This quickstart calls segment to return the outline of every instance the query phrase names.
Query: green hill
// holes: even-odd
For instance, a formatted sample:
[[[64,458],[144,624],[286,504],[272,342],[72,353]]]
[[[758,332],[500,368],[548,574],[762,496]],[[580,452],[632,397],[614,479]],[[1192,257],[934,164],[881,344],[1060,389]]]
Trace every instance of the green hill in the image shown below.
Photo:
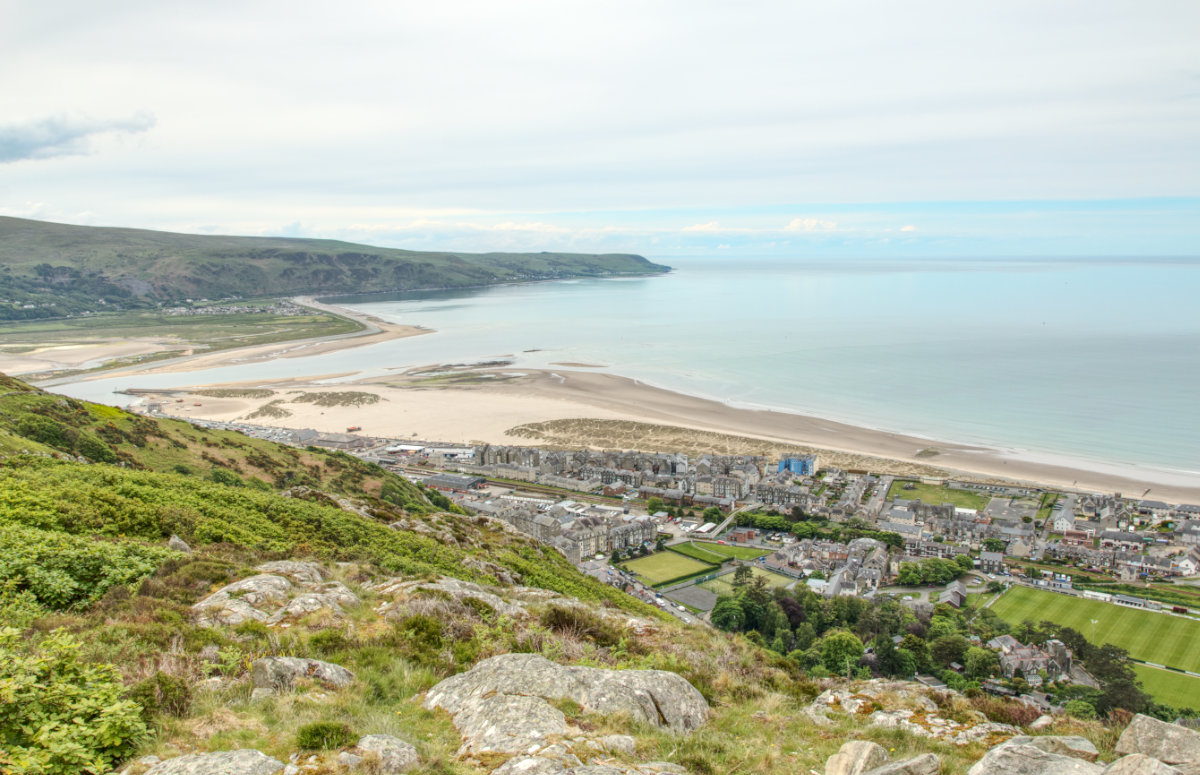
[[[193,298],[221,299],[236,296],[280,296],[303,293],[366,293],[477,286],[499,283],[574,277],[649,275],[669,270],[638,255],[620,254],[422,252],[366,246],[342,241],[275,237],[245,237],[180,234],[136,229],[88,227],[0,217],[0,320],[51,317],[115,308],[136,309]]]

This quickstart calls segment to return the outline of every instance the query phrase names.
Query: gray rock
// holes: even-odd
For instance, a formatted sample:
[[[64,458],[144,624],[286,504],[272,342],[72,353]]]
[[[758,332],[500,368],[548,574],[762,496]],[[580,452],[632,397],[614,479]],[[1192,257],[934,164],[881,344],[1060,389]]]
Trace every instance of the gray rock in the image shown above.
[[[1043,714],[1028,726],[1028,729],[1032,731],[1040,731],[1049,727],[1054,723],[1054,718],[1049,715]]]
[[[681,766],[673,763],[657,761],[638,765],[638,771],[652,775],[688,775],[687,770]]]
[[[410,596],[425,590],[444,594],[457,601],[472,599],[485,603],[499,614],[517,617],[525,612],[524,603],[512,603],[480,585],[448,577],[441,577],[436,581],[404,581],[400,579],[389,579],[373,587],[382,594],[392,596],[402,594]]]
[[[636,749],[636,742],[632,736],[616,734],[598,738],[595,742],[599,744],[602,750],[612,753],[630,757],[634,756]]]
[[[290,689],[298,678],[310,678],[330,688],[342,688],[353,682],[355,677],[351,671],[339,665],[318,660],[289,657],[266,657],[253,661],[251,669],[252,677],[256,687],[278,690]]]
[[[510,759],[498,768],[492,771],[491,775],[560,775],[566,771],[560,763],[553,759],[537,756],[521,756]]]
[[[265,621],[268,617],[259,607],[270,604],[278,604],[285,601],[293,585],[281,576],[262,574],[238,581],[222,588],[192,606],[192,611],[198,625],[210,627],[221,625],[233,626],[249,620]]]
[[[940,768],[939,758],[936,754],[928,753],[911,759],[889,763],[883,765],[867,771],[864,775],[938,775]]]
[[[1200,763],[1200,733],[1181,726],[1164,722],[1138,713],[1133,719],[1121,735],[1114,749],[1119,754],[1128,754],[1141,753],[1168,764],[1191,763]]]
[[[276,693],[274,688],[257,687],[251,690],[250,702],[255,702],[266,699],[272,696]]]
[[[840,747],[839,751],[828,758],[825,767],[825,775],[860,775],[866,771],[878,767],[887,761],[887,752],[883,747],[873,742],[867,741],[856,740],[846,742]]]
[[[968,775],[1102,775],[1102,768],[1094,764],[1058,754],[1050,753],[1028,745],[1014,745],[1006,743],[989,750],[987,754],[968,770]]]
[[[360,599],[342,585],[338,584],[345,592],[337,591],[327,593],[315,592],[302,594],[292,599],[282,608],[267,618],[264,622],[273,625],[288,619],[297,619],[327,609],[334,617],[339,619],[345,616],[342,605],[357,604]]]
[[[623,769],[607,765],[594,765],[587,765],[574,767],[567,771],[568,775],[628,775],[627,771]]]
[[[187,554],[192,552],[191,547],[177,535],[172,534],[169,539],[167,545],[169,549]]]
[[[1078,735],[1064,736],[1046,736],[1019,736],[1011,738],[1007,743],[1029,745],[1045,751],[1081,759],[1091,762],[1095,762],[1099,755],[1098,749],[1087,739]]]
[[[256,569],[263,573],[280,575],[288,577],[297,582],[314,584],[322,582],[325,576],[318,563],[293,561],[274,561],[258,565]]]
[[[363,757],[356,754],[344,751],[338,754],[336,761],[343,766],[349,768],[355,768],[363,762]]]
[[[545,738],[554,735],[564,735],[568,730],[564,714],[540,698],[507,694],[494,694],[485,698],[471,697],[459,706],[452,722],[464,738],[464,750],[474,753],[494,752],[516,754],[534,754],[545,745]]]
[[[253,749],[240,750],[188,755],[169,759],[153,766],[145,775],[274,775],[284,768],[285,764]]]
[[[378,760],[377,768],[379,775],[398,775],[417,765],[419,761],[417,750],[413,746],[397,737],[387,735],[377,734],[361,737],[356,746],[356,752],[366,758],[373,754]]]
[[[1179,775],[1180,770],[1144,754],[1134,753],[1117,760],[1108,766],[1104,771],[1104,775]]]
[[[282,775],[297,775],[302,771],[299,767],[292,763],[288,763],[290,764],[285,765]]]
[[[535,654],[506,654],[480,661],[472,670],[445,679],[430,690],[424,703],[426,709],[443,708],[455,716],[470,698],[493,694],[525,695],[550,699],[571,699],[588,710],[604,714],[623,712],[656,726],[667,727],[676,732],[689,732],[699,727],[707,720],[708,705],[698,691],[679,675],[665,671],[649,670],[613,670],[585,667],[563,667]]]

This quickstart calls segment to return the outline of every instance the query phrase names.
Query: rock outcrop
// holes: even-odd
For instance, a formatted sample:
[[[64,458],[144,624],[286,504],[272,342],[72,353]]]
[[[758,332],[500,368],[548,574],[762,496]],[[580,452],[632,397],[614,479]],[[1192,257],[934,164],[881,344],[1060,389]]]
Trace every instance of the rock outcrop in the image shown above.
[[[356,678],[351,671],[342,666],[320,660],[289,657],[266,657],[253,661],[251,669],[254,684],[257,688],[275,690],[287,690],[293,687],[298,679],[310,679],[329,688],[340,688],[350,685]]]
[[[262,608],[272,604],[278,605],[286,600],[293,585],[284,577],[271,574],[260,574],[227,585],[192,606],[197,625],[211,627],[220,625],[235,626],[249,620],[264,621],[270,616]]]
[[[825,767],[825,775],[861,775],[868,770],[874,769],[884,764],[887,759],[887,751],[881,746],[873,742],[865,741],[849,741],[841,746],[838,752],[828,758]]]
[[[206,627],[233,626],[252,620],[275,625],[324,610],[336,618],[344,617],[344,607],[360,604],[359,598],[341,582],[324,582],[324,573],[315,562],[277,561],[262,564],[256,568],[264,573],[228,584],[192,606],[193,615],[197,624]]]
[[[990,749],[985,756],[968,770],[968,775],[1102,775],[1103,768],[1092,763],[1055,753],[1051,753],[1030,745],[1006,743]]]
[[[1110,764],[1104,771],[1104,775],[1180,775],[1180,770],[1144,754],[1130,754]]]
[[[146,775],[274,775],[284,770],[285,764],[253,749],[239,750],[187,755],[166,760],[155,765],[148,770]]]
[[[1133,719],[1121,735],[1114,749],[1118,754],[1144,754],[1166,764],[1188,764],[1200,766],[1200,733],[1179,725],[1167,723],[1138,713]]]
[[[416,748],[399,738],[389,735],[376,734],[361,737],[351,752],[368,760],[373,760],[372,766],[378,775],[398,775],[416,766],[420,762]]]
[[[1090,762],[1095,762],[1099,755],[1097,748],[1087,739],[1077,735],[1063,736],[1047,735],[1043,736],[1018,736],[1011,738],[1008,742],[1014,744],[1030,745],[1050,753],[1054,753],[1081,759]]]

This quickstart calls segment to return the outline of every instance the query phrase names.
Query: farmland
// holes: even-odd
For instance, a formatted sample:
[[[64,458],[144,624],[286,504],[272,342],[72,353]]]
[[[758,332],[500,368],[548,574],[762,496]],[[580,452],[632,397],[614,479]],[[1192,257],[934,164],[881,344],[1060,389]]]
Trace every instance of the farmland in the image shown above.
[[[1094,641],[1098,644],[1111,643],[1127,650],[1131,657],[1186,670],[1200,672],[1200,651],[1193,647],[1200,639],[1200,622],[1176,616],[1130,608],[1109,603],[1023,587],[1013,587],[992,606],[992,610],[1008,622],[1015,625],[1026,619],[1036,622],[1047,620],[1076,629],[1087,638],[1093,640],[1091,619],[1096,619]]]

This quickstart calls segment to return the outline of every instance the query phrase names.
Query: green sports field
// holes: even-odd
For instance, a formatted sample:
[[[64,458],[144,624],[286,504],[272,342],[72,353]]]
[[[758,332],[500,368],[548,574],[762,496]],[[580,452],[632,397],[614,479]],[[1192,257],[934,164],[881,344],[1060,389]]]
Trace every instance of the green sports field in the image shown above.
[[[1195,647],[1200,641],[1200,622],[1175,616],[1136,609],[1109,603],[1024,587],[1013,586],[992,606],[992,610],[1013,626],[1027,619],[1036,623],[1046,620],[1071,627],[1092,641],[1092,619],[1096,619],[1095,640],[1098,644],[1111,643],[1127,650],[1131,657],[1200,673],[1200,650]]]
[[[1141,682],[1144,690],[1153,696],[1156,701],[1171,705],[1177,708],[1200,708],[1200,678],[1134,663],[1134,671]]]
[[[697,542],[693,541],[669,546],[671,550],[702,561],[717,564],[732,558],[745,560],[757,558],[767,554],[767,550],[758,549],[751,547],[743,547],[707,542]]]
[[[732,584],[734,574],[730,573],[719,578],[704,582],[700,586],[713,592],[719,596],[732,596],[734,592]],[[769,587],[784,587],[796,580],[791,578],[771,571],[756,567],[751,567],[754,576],[765,578]]]
[[[622,563],[623,567],[634,574],[645,583],[653,586],[664,582],[709,570],[716,570],[715,565],[694,559],[672,551],[665,551]]]

